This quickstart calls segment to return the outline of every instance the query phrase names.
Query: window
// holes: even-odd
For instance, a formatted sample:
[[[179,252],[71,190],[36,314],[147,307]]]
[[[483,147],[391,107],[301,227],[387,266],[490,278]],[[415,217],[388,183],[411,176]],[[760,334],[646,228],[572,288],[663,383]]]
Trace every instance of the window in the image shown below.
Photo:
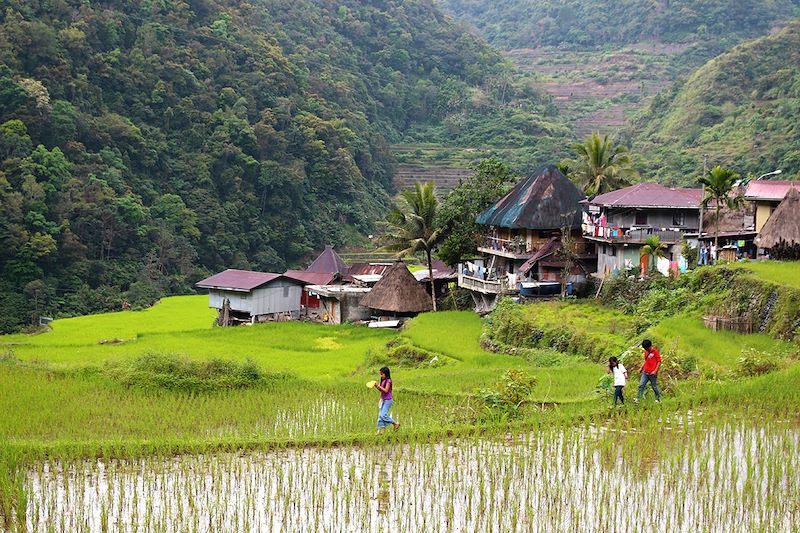
[[[616,246],[611,245],[610,248],[610,254],[612,257],[616,257],[617,255],[617,250]]]
[[[647,213],[645,212],[637,211],[635,215],[635,225],[638,226],[645,226],[648,224],[648,220]]]
[[[685,225],[685,213],[681,211],[676,211],[673,215],[673,226],[677,227],[681,227]]]
[[[283,287],[283,296],[284,298],[288,298],[289,296],[290,287],[288,285]]]

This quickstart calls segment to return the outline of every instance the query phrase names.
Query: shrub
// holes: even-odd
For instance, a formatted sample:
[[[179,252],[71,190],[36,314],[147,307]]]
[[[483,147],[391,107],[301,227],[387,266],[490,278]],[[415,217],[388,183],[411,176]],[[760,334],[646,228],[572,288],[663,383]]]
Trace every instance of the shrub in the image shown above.
[[[249,388],[263,385],[277,379],[284,379],[288,376],[277,374],[265,374],[253,361],[238,362],[216,358],[204,361],[198,361],[174,354],[147,353],[133,359],[106,363],[101,373],[128,387],[149,390],[162,389],[189,392],[207,392],[217,390]]]
[[[536,381],[535,377],[522,370],[508,369],[493,388],[486,388],[477,390],[475,395],[484,408],[480,418],[484,421],[502,421],[516,418],[520,415],[522,406],[526,403],[533,391]]]
[[[780,368],[780,361],[773,355],[753,349],[742,350],[742,355],[738,360],[737,371],[737,375],[744,377],[750,377],[765,374],[771,372]]]
[[[626,350],[628,339],[634,334],[633,320],[618,311],[597,305],[554,302],[519,305],[504,299],[498,305],[487,322],[484,346],[500,347],[502,351],[513,354],[518,349],[540,348],[584,356],[598,361]]]
[[[442,354],[424,349],[413,345],[409,339],[404,337],[401,337],[390,341],[386,345],[386,350],[375,351],[371,350],[367,353],[366,362],[367,366],[383,365],[405,367],[436,367],[446,364],[446,357]]]

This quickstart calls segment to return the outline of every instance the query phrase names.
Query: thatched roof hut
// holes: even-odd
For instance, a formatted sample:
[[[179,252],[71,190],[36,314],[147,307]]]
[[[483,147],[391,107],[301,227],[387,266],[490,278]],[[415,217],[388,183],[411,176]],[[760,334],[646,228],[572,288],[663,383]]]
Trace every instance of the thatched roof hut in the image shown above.
[[[432,301],[430,296],[410,272],[404,262],[398,260],[385,272],[382,278],[361,301],[362,306],[381,311],[399,314],[414,314],[432,310]]]
[[[800,245],[800,191],[793,186],[762,228],[755,240],[755,244],[761,248],[770,249],[779,246],[795,246]]]

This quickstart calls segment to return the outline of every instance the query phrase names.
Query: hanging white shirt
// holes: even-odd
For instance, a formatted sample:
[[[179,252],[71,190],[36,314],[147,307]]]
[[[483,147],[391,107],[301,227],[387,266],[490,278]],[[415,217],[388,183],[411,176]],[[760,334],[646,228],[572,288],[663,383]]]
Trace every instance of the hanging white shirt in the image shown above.
[[[626,382],[625,374],[627,371],[623,364],[620,362],[613,370],[614,382],[614,386],[625,386]]]

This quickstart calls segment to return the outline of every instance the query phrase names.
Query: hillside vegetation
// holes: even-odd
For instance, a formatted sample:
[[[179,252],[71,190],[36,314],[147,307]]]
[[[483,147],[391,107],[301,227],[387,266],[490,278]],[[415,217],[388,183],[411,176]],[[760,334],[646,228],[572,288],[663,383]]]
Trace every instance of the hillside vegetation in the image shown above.
[[[323,244],[355,242],[382,216],[392,188],[394,161],[388,144],[408,137],[453,143],[499,142],[528,147],[559,127],[548,116],[556,111],[523,82],[515,79],[498,53],[451,21],[426,0],[373,2],[196,0],[181,2],[58,0],[54,2],[5,2],[0,24],[0,331],[14,330],[42,313],[60,316],[118,308],[125,297],[138,307],[163,294],[185,293],[205,273],[231,267],[278,271],[298,263]]]
[[[593,46],[610,44],[630,44],[642,41],[658,41],[666,43],[714,41],[721,47],[737,40],[765,34],[773,23],[800,14],[800,2],[792,0],[635,0],[624,2],[614,2],[606,0],[512,0],[501,2],[490,0],[440,0],[441,4],[454,14],[473,24],[496,46],[504,48],[520,48],[553,45],[580,46]]]
[[[687,80],[655,98],[650,106],[635,122],[636,134],[635,152],[642,153],[651,173],[666,179],[672,176],[683,176],[684,183],[700,167],[703,154],[708,154],[711,163],[733,168],[743,173],[751,172],[758,174],[780,169],[790,177],[800,171],[800,131],[796,120],[800,110],[800,22],[794,22],[782,30],[771,35],[745,43],[713,59],[689,76]]]
[[[656,0],[632,0],[628,2],[559,0],[540,1],[514,0],[499,2],[480,0],[441,0],[442,5],[503,51],[515,65],[535,78],[538,89],[551,95],[575,138],[581,138],[595,130],[621,134],[626,143],[630,141],[629,129],[635,116],[650,104],[656,94],[667,89],[712,58],[746,40],[763,36],[800,15],[800,2],[796,0]],[[661,146],[643,146],[643,168],[649,171],[659,170],[658,178],[675,182],[688,174],[697,175],[703,165],[696,165],[696,158],[675,153],[669,160],[657,156]],[[674,109],[675,116],[695,117],[694,108]],[[654,106],[673,103],[668,96],[655,100]],[[647,125],[653,117],[645,117],[641,123]],[[745,94],[750,94],[752,87],[745,87]],[[786,148],[778,143],[775,150]]]

